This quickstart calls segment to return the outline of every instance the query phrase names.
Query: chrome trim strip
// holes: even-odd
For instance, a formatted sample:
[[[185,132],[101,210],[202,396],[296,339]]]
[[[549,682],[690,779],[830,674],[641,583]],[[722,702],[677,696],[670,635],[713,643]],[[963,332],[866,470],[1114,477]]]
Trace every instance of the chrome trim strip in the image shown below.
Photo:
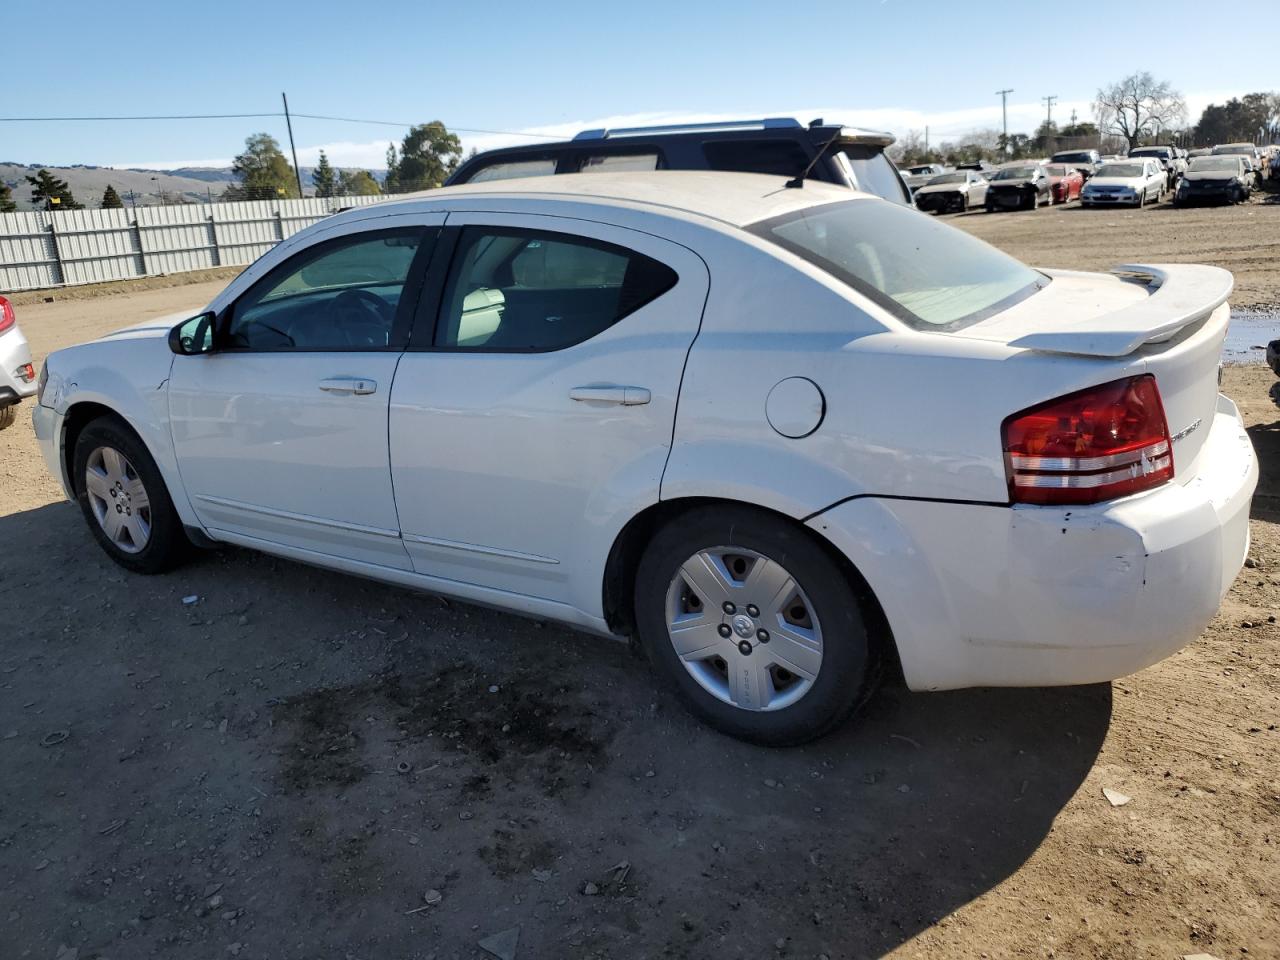
[[[558,565],[560,561],[554,558],[491,547],[418,535],[404,534],[403,539],[407,542],[458,550],[486,555],[537,563]]]
[[[1041,457],[1014,453],[1010,455],[1013,466],[1018,470],[1054,470],[1087,471],[1101,470],[1111,467],[1137,463],[1144,457],[1148,459],[1162,456],[1168,452],[1168,441],[1161,440],[1146,446],[1122,453],[1098,457],[1084,458],[1059,458]]]
[[[394,539],[400,539],[399,531],[285,511],[235,500],[204,495],[195,495],[195,499],[214,505],[293,521]]]
[[[1093,488],[1151,474],[1167,468],[1172,464],[1170,458],[1167,455],[1139,463],[1133,463],[1127,468],[1103,473],[1085,474],[1015,474],[1014,482],[1017,487],[1026,488],[1045,488],[1072,489]]]

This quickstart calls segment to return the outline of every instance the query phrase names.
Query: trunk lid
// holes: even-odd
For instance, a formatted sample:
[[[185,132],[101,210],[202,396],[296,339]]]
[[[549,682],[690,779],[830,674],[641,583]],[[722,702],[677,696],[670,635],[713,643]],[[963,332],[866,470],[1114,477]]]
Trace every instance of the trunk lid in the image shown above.
[[[1227,300],[1234,281],[1229,271],[1201,265],[1123,265],[1106,275],[1047,270],[1054,283],[1005,312],[952,334],[999,342],[1032,351],[1098,359],[1110,369],[1099,371],[1099,382],[1147,372],[1156,376],[1173,444],[1175,480],[1189,480],[1216,408],[1220,359],[1229,319]]]

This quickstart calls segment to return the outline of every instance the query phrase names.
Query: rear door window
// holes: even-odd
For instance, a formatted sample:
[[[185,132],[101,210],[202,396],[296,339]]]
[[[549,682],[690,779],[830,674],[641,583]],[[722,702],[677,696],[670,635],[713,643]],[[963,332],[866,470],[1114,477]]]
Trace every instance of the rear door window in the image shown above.
[[[712,140],[703,142],[704,155],[710,169],[723,171],[757,173],[788,177],[794,177],[803,172],[811,158],[801,145],[792,140],[782,139],[764,140]]]
[[[579,166],[579,172],[618,172],[653,171],[661,168],[660,158],[657,153],[633,153],[629,154],[606,154],[584,157]]]
[[[557,160],[552,157],[528,160],[494,163],[480,169],[467,179],[467,183],[552,175],[556,172]]]
[[[669,266],[626,248],[574,235],[509,228],[465,226],[454,255],[435,340],[437,348],[494,352],[541,352],[558,350],[589,339],[674,287],[678,276]]]
[[[865,146],[852,145],[844,147],[838,154],[857,189],[893,201],[906,204],[910,202],[909,194],[897,170],[882,150]]]

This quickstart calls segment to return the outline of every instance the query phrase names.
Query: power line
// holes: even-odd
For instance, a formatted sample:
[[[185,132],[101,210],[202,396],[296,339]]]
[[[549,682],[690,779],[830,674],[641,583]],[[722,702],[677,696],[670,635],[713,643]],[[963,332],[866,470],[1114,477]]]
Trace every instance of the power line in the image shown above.
[[[282,112],[258,113],[113,116],[34,116],[0,117],[0,122],[94,122],[200,120],[284,118],[286,114]],[[419,124],[415,123],[290,112],[292,117],[339,122],[389,126],[409,128]],[[448,130],[466,133],[540,138],[551,140],[562,140],[563,136],[519,131],[445,126]]]
[[[32,117],[0,117],[0,122],[68,122],[91,121],[152,121],[204,119],[235,119],[280,117],[281,113],[244,113],[241,114],[179,115],[115,116]]]

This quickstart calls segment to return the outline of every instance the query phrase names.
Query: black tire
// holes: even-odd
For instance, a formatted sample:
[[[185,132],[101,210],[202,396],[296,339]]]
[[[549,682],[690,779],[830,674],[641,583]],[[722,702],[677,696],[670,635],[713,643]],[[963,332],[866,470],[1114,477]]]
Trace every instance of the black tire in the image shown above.
[[[869,633],[864,603],[842,569],[805,530],[765,512],[751,508],[723,506],[696,509],[659,531],[644,552],[636,577],[635,614],[639,640],[660,680],[675,688],[692,714],[729,736],[762,745],[789,746],[817,739],[841,723],[870,695],[879,677],[881,659]],[[677,654],[668,629],[668,592],[683,564],[699,552],[719,547],[742,548],[782,565],[807,598],[822,636],[821,662],[807,692],[788,705],[765,711],[752,711],[728,703],[704,689]],[[725,673],[733,667],[729,659],[767,651],[767,646],[739,654],[737,634],[728,638],[729,652],[722,662]],[[757,610],[758,624],[768,626],[767,612]]]
[[[91,532],[105,552],[122,567],[137,573],[156,574],[172,569],[185,558],[190,546],[159,470],[145,446],[132,431],[115,418],[102,417],[87,424],[78,436],[73,455],[73,482],[77,500]],[[112,448],[124,456],[144,488],[150,503],[149,518],[150,534],[144,546],[136,552],[129,552],[113,541],[104,530],[91,505],[85,474],[91,457],[99,448]]]
[[[17,404],[11,404],[4,407],[0,408],[0,431],[13,425],[16,420],[16,416]]]

